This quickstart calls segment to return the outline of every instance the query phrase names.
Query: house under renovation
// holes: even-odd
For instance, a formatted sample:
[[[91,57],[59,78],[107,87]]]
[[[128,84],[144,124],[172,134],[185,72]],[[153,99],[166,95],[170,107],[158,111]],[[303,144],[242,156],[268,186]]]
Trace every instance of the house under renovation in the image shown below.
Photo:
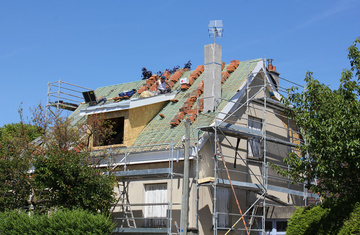
[[[101,165],[115,170],[119,185],[114,189],[118,194],[118,201],[112,210],[116,225],[114,233],[133,234],[285,234],[287,221],[297,206],[303,206],[316,200],[317,196],[308,192],[302,184],[290,184],[290,180],[277,174],[269,164],[277,165],[285,170],[289,167],[282,162],[288,153],[299,151],[295,148],[302,140],[301,135],[294,122],[285,115],[285,109],[280,100],[285,91],[284,87],[294,86],[289,81],[281,79],[271,60],[259,59],[243,61],[234,60],[226,64],[222,62],[220,45],[214,43],[204,46],[204,65],[200,65],[193,69],[180,69],[172,74],[166,70],[163,75],[171,86],[171,92],[155,95],[156,75],[152,76],[148,79],[123,84],[101,87],[93,91],[82,87],[74,87],[82,91],[86,102],[79,105],[73,102],[60,99],[61,87],[64,83],[59,81],[58,91],[52,93],[50,87],[55,84],[49,83],[48,107],[54,106],[71,110],[74,121],[100,114],[103,119],[112,121],[113,134],[109,141],[94,137],[91,146],[93,156],[104,156]],[[56,101],[51,101],[51,95],[57,97]]]

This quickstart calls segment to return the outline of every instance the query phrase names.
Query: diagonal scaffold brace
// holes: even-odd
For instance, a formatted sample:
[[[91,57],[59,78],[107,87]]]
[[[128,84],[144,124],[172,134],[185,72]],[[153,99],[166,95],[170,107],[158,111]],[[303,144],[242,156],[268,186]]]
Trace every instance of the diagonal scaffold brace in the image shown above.
[[[221,156],[224,167],[226,170],[227,176],[236,201],[239,212],[241,216],[241,218],[233,225],[231,229],[228,230],[226,234],[241,220],[242,220],[246,230],[247,235],[249,235],[249,231],[246,224],[244,217],[244,216],[240,207],[240,205],[237,197],[236,194],[235,190],[230,177],[229,172],[224,159],[219,142],[219,140],[216,141],[216,142],[219,152]]]

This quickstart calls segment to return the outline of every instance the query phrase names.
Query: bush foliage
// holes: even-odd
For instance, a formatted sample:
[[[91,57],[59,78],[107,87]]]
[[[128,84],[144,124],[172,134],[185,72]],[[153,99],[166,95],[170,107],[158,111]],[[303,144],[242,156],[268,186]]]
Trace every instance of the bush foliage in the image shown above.
[[[93,135],[99,132],[106,132],[106,128],[102,128],[104,120],[97,116],[90,120],[73,124],[71,118],[63,117],[58,113],[52,113],[46,115],[43,107],[40,105],[33,110],[32,125],[25,123],[23,119],[17,124],[6,125],[0,128],[0,211],[19,209],[35,210],[40,213],[53,208],[61,207],[70,209],[79,208],[95,212],[109,213],[112,204],[115,200],[115,194],[113,190],[115,177],[105,169],[99,166],[102,157],[94,158],[90,156],[89,142]],[[22,110],[18,111],[22,118]]]
[[[352,234],[360,234],[360,203],[355,203],[344,200],[337,200],[320,205],[311,207],[298,208],[290,219],[289,222],[286,233],[288,235],[308,235],[337,234],[341,235]]]
[[[31,235],[74,234],[111,234],[113,230],[114,226],[109,217],[101,214],[94,214],[84,210],[78,209],[74,210],[60,209],[50,213],[50,215],[44,214],[38,214],[23,212],[15,210],[0,213],[0,234],[5,235],[26,234]]]

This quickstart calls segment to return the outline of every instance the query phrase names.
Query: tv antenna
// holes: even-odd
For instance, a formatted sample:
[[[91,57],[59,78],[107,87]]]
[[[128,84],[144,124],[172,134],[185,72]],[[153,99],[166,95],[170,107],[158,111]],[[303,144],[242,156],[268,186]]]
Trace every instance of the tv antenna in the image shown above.
[[[216,39],[217,38],[222,38],[223,32],[223,25],[222,20],[210,20],[210,22],[208,26],[209,37],[213,37],[214,39],[214,44]]]

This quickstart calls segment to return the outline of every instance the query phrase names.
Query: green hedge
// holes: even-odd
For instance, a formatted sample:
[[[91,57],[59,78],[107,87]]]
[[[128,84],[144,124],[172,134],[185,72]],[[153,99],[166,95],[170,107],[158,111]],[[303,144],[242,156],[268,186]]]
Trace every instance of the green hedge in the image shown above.
[[[114,226],[110,218],[100,214],[94,214],[90,212],[78,209],[73,210],[69,210],[58,210],[47,215],[47,214],[38,215],[25,212],[21,212],[16,210],[0,213],[0,235],[16,235],[20,234],[33,235],[53,235],[63,234],[61,235],[70,234],[112,234]]]
[[[360,202],[356,203],[355,207],[353,211],[350,215],[349,219],[345,221],[339,233],[339,235],[356,234],[360,234]]]
[[[290,219],[288,225],[286,232],[287,235],[323,235],[327,234],[332,235],[336,234],[340,235],[355,234],[360,234],[360,203],[353,203],[353,202],[337,200],[332,202],[321,205],[310,207],[303,207],[296,210]]]

